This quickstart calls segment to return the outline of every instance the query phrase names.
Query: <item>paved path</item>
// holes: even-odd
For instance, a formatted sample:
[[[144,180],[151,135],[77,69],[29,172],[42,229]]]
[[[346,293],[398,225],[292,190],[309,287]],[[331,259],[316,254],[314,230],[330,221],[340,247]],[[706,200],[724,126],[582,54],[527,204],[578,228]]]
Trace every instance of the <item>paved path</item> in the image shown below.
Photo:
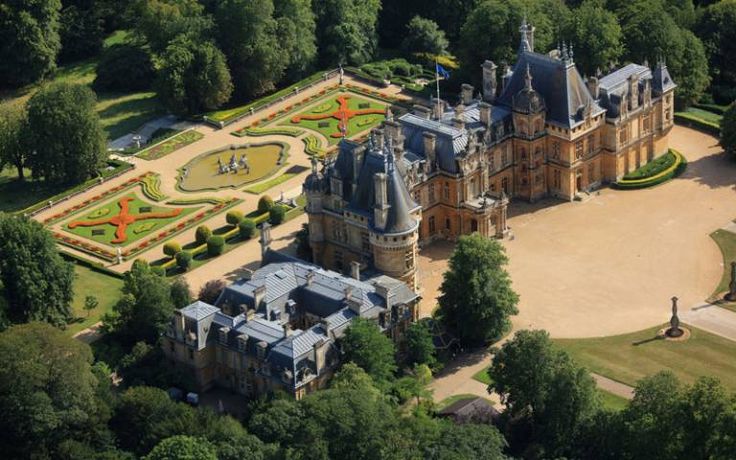
[[[598,374],[592,373],[591,374],[599,388],[608,392],[626,399],[631,400],[634,396],[634,388],[628,385],[619,382]]]
[[[705,303],[694,307],[690,310],[679,315],[682,322],[733,341],[736,341],[736,313],[726,309],[710,304]]]
[[[113,140],[108,143],[108,148],[114,150],[124,149],[134,144],[133,137],[137,135],[141,136],[141,141],[142,145],[146,144],[158,129],[165,128],[183,130],[196,125],[187,121],[182,121],[177,117],[173,115],[168,115],[147,122],[136,131],[125,135]]]

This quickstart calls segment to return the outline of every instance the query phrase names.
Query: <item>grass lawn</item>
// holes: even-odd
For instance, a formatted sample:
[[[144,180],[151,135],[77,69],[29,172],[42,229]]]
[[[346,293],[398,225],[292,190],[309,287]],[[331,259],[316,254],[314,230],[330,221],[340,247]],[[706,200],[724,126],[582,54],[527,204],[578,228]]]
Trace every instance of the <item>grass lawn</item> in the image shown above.
[[[144,150],[138,155],[141,158],[148,160],[152,160],[160,158],[197,141],[203,138],[204,135],[194,130],[190,130],[177,135],[176,133],[167,140]],[[155,139],[152,143],[158,142]]]
[[[260,194],[274,187],[291,179],[307,169],[307,168],[300,166],[292,166],[282,174],[272,179],[256,184],[245,189],[246,192],[254,194]]]
[[[487,372],[488,368],[484,368],[472,376],[473,379],[486,385],[490,385],[492,381],[490,377]]]
[[[702,119],[709,122],[719,124],[721,119],[722,119],[722,115],[709,111],[693,107],[690,107],[683,112],[692,116]]]
[[[76,320],[67,326],[67,334],[72,335],[98,322],[104,314],[110,312],[113,306],[120,296],[120,291],[124,282],[118,278],[105,274],[82,265],[76,264],[74,269],[76,276],[74,284],[74,297],[72,303],[73,314]],[[99,305],[88,313],[84,308],[85,299],[89,294],[97,298]]]
[[[136,192],[131,192],[113,199],[97,207],[83,211],[72,218],[63,226],[65,231],[105,245],[114,246],[118,244],[125,246],[158,231],[168,225],[199,209],[194,207],[178,208],[171,208],[155,205],[139,197]],[[84,222],[99,222],[111,219],[121,213],[122,199],[128,199],[129,215],[134,216],[144,216],[148,214],[163,213],[161,217],[156,217],[131,223],[127,228],[125,234],[127,239],[122,243],[111,243],[116,237],[117,226],[109,223],[102,223],[92,226],[84,226],[72,225]]]
[[[372,110],[378,113],[351,116],[348,121],[347,137],[351,137],[375,127],[385,120],[385,112],[387,104],[359,96],[349,92],[338,92],[318,101],[309,109],[294,115],[290,115],[278,124],[285,126],[296,126],[317,132],[325,136],[331,145],[337,144],[343,137],[338,127],[338,119],[330,116],[341,107],[338,98],[346,98],[348,110],[357,112],[365,110]],[[317,120],[304,119],[304,117],[321,117]]]
[[[691,383],[700,376],[711,376],[719,378],[726,388],[736,392],[736,342],[691,327],[691,338],[683,342],[668,341],[655,338],[660,326],[650,329],[623,335],[599,338],[581,339],[554,339],[556,344],[567,351],[579,363],[591,371],[629,385],[634,386],[639,379],[662,370],[669,370],[676,374],[683,382]]]
[[[716,242],[723,256],[723,271],[721,279],[718,285],[713,292],[712,297],[715,297],[728,290],[730,279],[730,263],[736,259],[736,234],[722,229],[720,229],[710,234],[711,238]]]
[[[676,156],[670,151],[667,153],[624,176],[624,179],[641,179],[651,177],[665,170],[673,165],[676,161]]]
[[[619,411],[625,409],[628,405],[629,401],[627,399],[601,389],[598,390],[602,407],[611,411]]]

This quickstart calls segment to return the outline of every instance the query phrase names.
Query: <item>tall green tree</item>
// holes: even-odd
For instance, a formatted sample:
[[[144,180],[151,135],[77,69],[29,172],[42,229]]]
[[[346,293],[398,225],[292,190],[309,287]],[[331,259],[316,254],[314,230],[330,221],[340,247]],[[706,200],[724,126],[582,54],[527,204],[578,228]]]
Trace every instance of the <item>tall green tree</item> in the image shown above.
[[[60,18],[60,32],[61,48],[59,59],[67,62],[97,55],[102,49],[105,35],[104,24],[100,9],[95,0],[64,0]]]
[[[20,180],[24,180],[24,170],[27,159],[27,149],[24,139],[26,120],[26,115],[25,108],[20,105],[8,104],[0,109],[0,171],[8,166],[14,167]]]
[[[61,0],[15,0],[0,3],[0,86],[15,87],[40,80],[51,73],[56,69],[56,58],[61,46],[59,35]]]
[[[499,338],[510,326],[509,317],[517,313],[518,295],[512,290],[510,278],[504,267],[509,261],[502,246],[495,240],[485,238],[477,234],[461,237],[449,261],[449,270],[444,273],[444,279],[440,288],[439,307],[439,316],[448,329],[466,344],[482,344]]]
[[[447,54],[449,43],[444,33],[434,21],[416,15],[406,26],[406,34],[402,43],[402,47],[406,53],[427,53],[435,55],[443,55]]]
[[[233,88],[231,77],[223,54],[212,42],[198,43],[192,42],[187,36],[183,35],[171,42],[161,56],[158,73],[155,85],[159,97],[167,108],[178,114],[189,115],[216,109],[230,98]]]
[[[585,0],[577,9],[573,10],[571,20],[565,27],[566,38],[574,45],[575,55],[575,62],[582,72],[591,75],[595,73],[597,69],[606,69],[610,63],[617,62],[623,53],[623,36],[616,14],[605,9],[601,0]]]
[[[242,100],[253,98],[273,90],[275,86],[283,77],[290,62],[288,52],[296,46],[282,47],[279,32],[279,23],[274,16],[275,10],[273,0],[224,0],[218,3],[215,15],[219,33],[219,41],[225,54],[235,82],[235,97]]]
[[[174,39],[181,36],[185,36],[195,43],[206,41],[210,36],[213,23],[211,17],[205,14],[204,8],[201,3],[196,0],[134,0],[130,7],[130,13],[134,23],[136,35],[149,45],[154,54],[162,54]]]
[[[109,409],[98,396],[98,388],[109,383],[98,381],[92,370],[93,357],[89,346],[68,336],[54,327],[40,322],[14,326],[0,334],[0,354],[2,361],[0,368],[0,409],[4,415],[0,418],[0,447],[5,458],[57,458],[56,453],[59,446],[64,440],[73,440],[86,443],[100,450],[105,442]]]
[[[714,96],[719,103],[728,104],[736,99],[736,60],[732,57],[736,56],[736,0],[723,0],[712,4],[703,9],[698,19],[694,29],[699,38],[703,41],[708,59],[711,74],[713,78],[713,84]]]
[[[585,369],[579,366],[563,351],[556,349],[545,331],[529,331],[523,330],[516,333],[513,339],[505,343],[495,356],[488,372],[492,381],[488,390],[497,392],[506,406],[506,410],[512,418],[528,420],[531,427],[531,441],[538,444],[544,449],[545,457],[553,458],[570,454],[570,449],[579,432],[590,420],[596,412],[599,404],[595,382]]]
[[[312,9],[312,0],[274,0],[274,13],[278,26],[278,33],[281,45],[285,50],[288,57],[288,64],[284,76],[291,81],[298,80],[313,71],[317,55],[316,32],[316,19]]]
[[[43,179],[52,184],[76,184],[96,175],[106,156],[106,137],[95,109],[96,99],[94,92],[85,85],[62,83],[54,83],[42,89],[32,96],[27,105],[28,114],[27,133],[30,154],[27,162],[34,177]]]
[[[72,316],[70,304],[73,297],[73,283],[74,273],[72,265],[61,258],[54,240],[48,231],[39,223],[30,219],[0,213],[0,286],[0,295],[6,300],[8,317],[13,322],[44,321],[57,325],[64,325]]]
[[[342,341],[342,346],[345,362],[353,362],[363,369],[379,386],[393,380],[396,368],[394,343],[387,336],[383,334],[375,323],[362,318],[355,318],[347,329]]]
[[[381,0],[314,0],[313,4],[317,19],[317,35],[320,46],[320,59],[323,66],[335,66],[339,64],[361,65],[373,59],[377,46],[377,26],[378,16],[381,6]]]
[[[724,114],[720,123],[721,129],[720,144],[726,153],[732,155],[736,154],[736,101],[729,106],[729,107]]]
[[[218,460],[214,446],[205,439],[189,436],[181,435],[177,435],[165,439],[157,444],[145,458],[145,460]]]
[[[412,365],[417,364],[424,364],[432,368],[437,365],[436,350],[433,340],[432,334],[426,321],[419,321],[409,326],[405,333],[405,339],[407,354],[407,362]]]

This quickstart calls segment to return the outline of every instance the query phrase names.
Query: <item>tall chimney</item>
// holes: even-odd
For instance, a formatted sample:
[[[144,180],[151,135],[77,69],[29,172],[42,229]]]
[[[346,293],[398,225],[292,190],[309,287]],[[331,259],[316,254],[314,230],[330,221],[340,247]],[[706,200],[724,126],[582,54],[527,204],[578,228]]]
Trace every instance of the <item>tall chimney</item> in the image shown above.
[[[265,299],[267,289],[265,284],[259,286],[255,288],[254,293],[254,304],[255,310],[258,310],[261,304]]]
[[[351,277],[357,280],[360,280],[360,263],[356,261],[352,261],[351,264]]]
[[[386,222],[388,205],[387,200],[387,175],[384,173],[376,173],[373,178],[374,180],[375,206],[374,204],[374,225],[379,229],[385,228]]]
[[[473,90],[474,90],[473,86],[468,84],[462,84],[461,87],[461,100],[462,104],[466,105],[470,105],[472,101],[473,94]]]
[[[422,105],[415,104],[414,106],[413,104],[412,112],[417,116],[423,119],[430,119],[431,117],[431,109],[428,108]]]
[[[482,64],[483,86],[483,100],[491,103],[495,100],[497,87],[496,71],[497,67],[491,60],[487,60]]]
[[[453,118],[452,122],[454,127],[459,130],[463,130],[464,128],[464,122],[463,118],[460,117],[462,116],[458,116],[454,118]]]
[[[492,121],[492,105],[486,102],[479,102],[479,112],[480,120],[483,125],[486,129],[490,128]]]
[[[262,262],[262,266],[264,262],[266,254],[270,248],[271,240],[270,229],[270,225],[266,220],[261,226],[261,232],[259,241],[261,246]]]
[[[436,134],[429,132],[423,132],[423,140],[424,154],[429,167],[429,170],[432,171],[435,165],[436,151]]]
[[[310,287],[313,282],[314,278],[315,275],[313,270],[309,270],[306,275],[306,285]]]
[[[597,76],[593,76],[588,79],[588,88],[594,100],[598,100],[600,96],[599,91],[599,82]]]
[[[356,189],[365,151],[365,147],[361,145],[353,150],[353,174],[351,188],[354,193]]]

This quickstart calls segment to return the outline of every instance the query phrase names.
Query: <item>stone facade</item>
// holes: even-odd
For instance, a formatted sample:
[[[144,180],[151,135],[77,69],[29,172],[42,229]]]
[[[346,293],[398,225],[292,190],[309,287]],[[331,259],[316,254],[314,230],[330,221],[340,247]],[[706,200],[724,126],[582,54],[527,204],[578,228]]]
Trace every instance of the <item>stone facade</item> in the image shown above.
[[[321,172],[315,163],[305,184],[311,241],[315,263],[345,272],[352,262],[389,274],[416,288],[416,255],[419,245],[437,238],[454,240],[461,235],[477,232],[487,237],[502,237],[507,233],[506,216],[509,199],[521,199],[532,202],[548,196],[570,201],[619,178],[667,152],[673,120],[675,86],[663,61],[651,69],[646,65],[629,64],[616,70],[584,79],[575,67],[573,50],[565,45],[547,54],[534,53],[534,28],[524,23],[521,28],[521,40],[515,68],[506,67],[499,78],[496,64],[487,60],[482,66],[483,88],[476,97],[473,86],[463,85],[458,104],[451,108],[443,100],[433,100],[430,108],[416,104],[413,111],[394,120],[391,116],[364,146],[344,140],[336,157],[325,162]],[[401,215],[406,222],[417,222],[399,229],[384,226],[385,214]],[[384,195],[385,183],[401,192]]]
[[[266,249],[263,267],[253,273],[251,278],[237,281],[225,289],[213,306],[199,301],[176,312],[163,340],[163,351],[172,362],[191,371],[200,390],[205,391],[215,386],[226,388],[249,397],[256,397],[265,393],[281,390],[298,399],[311,392],[324,387],[340,363],[339,341],[354,318],[361,317],[374,321],[394,342],[399,342],[409,324],[416,320],[419,297],[405,284],[382,274],[362,281],[356,266],[352,279]]]

